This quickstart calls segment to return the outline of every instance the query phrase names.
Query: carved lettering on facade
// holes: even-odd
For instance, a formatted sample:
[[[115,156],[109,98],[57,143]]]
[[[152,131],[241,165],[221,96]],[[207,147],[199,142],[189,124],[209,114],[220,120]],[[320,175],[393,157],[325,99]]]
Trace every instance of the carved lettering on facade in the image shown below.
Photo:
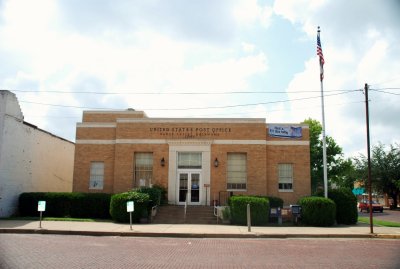
[[[165,137],[180,138],[180,139],[184,138],[189,139],[207,137],[217,137],[224,134],[228,134],[232,132],[231,128],[227,127],[150,127],[149,130],[151,134],[157,134],[160,136]]]

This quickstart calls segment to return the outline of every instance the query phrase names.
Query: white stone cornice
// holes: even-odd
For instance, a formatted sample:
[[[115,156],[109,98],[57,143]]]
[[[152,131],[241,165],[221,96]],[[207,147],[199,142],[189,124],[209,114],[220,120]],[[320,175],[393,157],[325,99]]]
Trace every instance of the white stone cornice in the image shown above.
[[[275,146],[308,146],[310,143],[310,141],[307,141],[302,140],[298,141],[266,141],[266,145]]]
[[[246,124],[250,124],[254,123],[265,124],[265,118],[248,118],[250,119],[242,118],[118,118],[117,121],[119,123],[153,123],[164,124],[168,123],[187,124],[193,123],[191,124],[215,124],[219,123],[224,124],[237,124],[241,123]]]
[[[266,143],[266,141],[264,140],[215,140],[214,139],[213,144],[230,145],[265,145]]]
[[[311,143],[308,141],[276,141],[254,140],[176,140],[154,139],[126,139],[106,140],[102,140],[80,139],[76,140],[76,144],[103,144],[107,145],[112,144],[167,144],[171,146],[208,146],[212,144],[221,145],[259,145],[282,146],[307,146]]]
[[[84,122],[82,123],[77,123],[77,128],[116,128],[116,123],[108,123],[90,122]]]
[[[287,126],[298,127],[302,127],[304,129],[309,129],[309,125],[300,123],[268,123],[266,124],[267,128],[271,125],[274,126]]]
[[[167,143],[165,139],[116,139],[116,144],[165,144]]]
[[[83,144],[100,145],[113,145],[115,144],[115,140],[93,140],[87,139],[89,140],[82,139],[76,140],[75,144]]]

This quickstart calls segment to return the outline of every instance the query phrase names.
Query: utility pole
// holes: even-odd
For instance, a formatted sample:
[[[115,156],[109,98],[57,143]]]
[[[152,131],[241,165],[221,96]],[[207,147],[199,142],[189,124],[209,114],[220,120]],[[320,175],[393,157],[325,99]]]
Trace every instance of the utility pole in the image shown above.
[[[371,167],[370,148],[370,144],[369,123],[369,110],[368,89],[368,85],[366,82],[365,87],[365,93],[366,113],[366,119],[367,139],[367,148],[368,168],[368,190],[369,204],[370,224],[370,232],[372,235],[373,231],[373,215],[372,200],[371,171]]]

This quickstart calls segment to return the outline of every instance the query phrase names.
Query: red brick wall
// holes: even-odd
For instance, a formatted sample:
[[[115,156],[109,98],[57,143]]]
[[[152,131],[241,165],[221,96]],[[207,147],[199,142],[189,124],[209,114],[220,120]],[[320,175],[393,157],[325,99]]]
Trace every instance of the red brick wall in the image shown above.
[[[303,128],[303,137],[298,139],[292,139],[269,137],[266,123],[250,121],[248,123],[231,121],[226,123],[209,120],[202,122],[191,121],[187,119],[179,123],[171,119],[164,122],[158,119],[153,121],[147,117],[148,121],[120,121],[116,124],[116,128],[109,127],[105,128],[95,127],[87,128],[83,125],[78,126],[76,135],[77,141],[75,153],[74,183],[73,187],[74,191],[88,192],[90,167],[90,161],[105,161],[104,192],[122,192],[132,189],[134,182],[134,152],[153,152],[153,176],[152,183],[168,187],[168,163],[169,149],[168,144],[137,144],[123,140],[140,139],[190,140],[212,140],[210,173],[211,181],[211,200],[219,195],[219,191],[226,191],[227,154],[233,152],[247,153],[247,192],[233,192],[237,194],[266,195],[282,197],[286,204],[295,204],[300,197],[310,194],[310,155],[308,142],[309,138],[309,128]],[[83,116],[84,122],[116,122],[118,118],[130,119],[137,118],[145,118],[144,113],[134,112],[130,115],[126,113],[95,113],[85,112]],[[294,177],[293,192],[278,192],[278,163],[293,163]],[[109,144],[82,144],[86,140],[105,140]],[[220,144],[217,140],[230,141],[237,141],[230,144]],[[215,168],[213,163],[216,157],[219,161],[219,166]],[[160,166],[160,161],[163,157],[166,162],[165,167]],[[122,139],[123,143],[114,144],[116,139]],[[280,145],[288,142],[292,144],[293,140],[296,145]],[[268,142],[279,143],[279,145],[263,144]],[[238,144],[238,140],[243,140],[243,144]],[[257,144],[251,144],[254,140]]]

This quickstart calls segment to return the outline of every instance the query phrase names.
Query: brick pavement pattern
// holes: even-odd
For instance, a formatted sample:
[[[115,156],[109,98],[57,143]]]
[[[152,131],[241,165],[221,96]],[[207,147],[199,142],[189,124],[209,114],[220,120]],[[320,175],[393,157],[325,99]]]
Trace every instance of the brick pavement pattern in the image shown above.
[[[400,240],[363,239],[218,239],[170,238],[120,237],[103,237],[25,234],[0,234],[0,268],[5,269],[33,268],[37,269],[46,268],[192,268],[358,268],[366,269],[373,268],[393,269],[400,268],[399,254]]]

